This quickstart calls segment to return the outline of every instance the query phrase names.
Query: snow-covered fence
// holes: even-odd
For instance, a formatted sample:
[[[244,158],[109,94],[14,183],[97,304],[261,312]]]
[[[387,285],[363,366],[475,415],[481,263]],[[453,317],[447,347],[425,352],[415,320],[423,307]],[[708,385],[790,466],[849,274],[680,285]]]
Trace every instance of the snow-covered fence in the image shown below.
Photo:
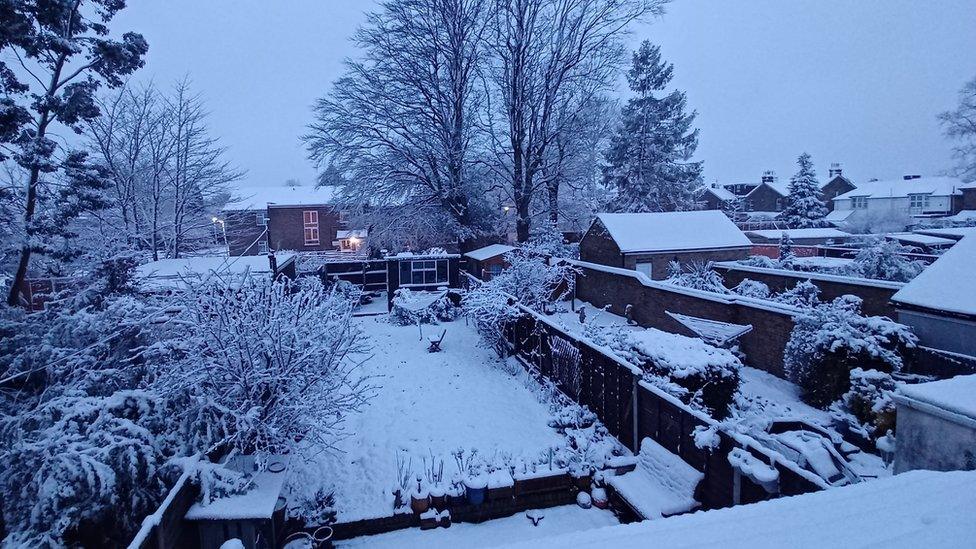
[[[735,498],[735,472],[727,457],[732,448],[741,448],[757,459],[776,469],[779,475],[779,495],[796,495],[828,487],[822,480],[781,455],[771,451],[746,435],[724,432],[715,420],[687,405],[677,398],[642,380],[643,371],[621,358],[583,338],[568,333],[546,317],[521,307],[522,315],[505,331],[515,355],[538,374],[547,377],[575,401],[590,408],[620,442],[635,451],[643,438],[650,438],[705,474],[699,499],[706,508],[721,508],[737,503],[749,503],[770,498],[765,489],[745,478],[739,478],[738,502]],[[567,344],[578,352],[579,378],[578,390],[562,375]],[[710,429],[713,445],[696,445],[695,430]]]
[[[192,482],[192,477],[197,471],[189,463],[155,512],[144,519],[139,531],[130,543],[128,549],[172,549],[198,545],[195,528],[190,527],[182,518],[197,499],[199,492],[198,486]]]

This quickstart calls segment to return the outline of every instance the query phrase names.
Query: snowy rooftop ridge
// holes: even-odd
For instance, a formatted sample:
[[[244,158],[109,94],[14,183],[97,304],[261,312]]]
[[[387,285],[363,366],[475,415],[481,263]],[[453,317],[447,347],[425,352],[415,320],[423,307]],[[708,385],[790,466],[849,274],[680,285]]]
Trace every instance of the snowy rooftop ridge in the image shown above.
[[[254,210],[263,210],[270,206],[320,206],[332,204],[338,193],[335,187],[326,186],[322,187],[290,186],[265,186],[261,187],[239,187],[235,190],[232,200],[224,206],[223,211]]]
[[[596,217],[606,228],[623,253],[655,252],[684,250],[747,247],[751,246],[751,242],[723,212],[715,210],[651,213],[601,213]]]
[[[976,508],[976,471],[935,472],[918,470],[894,476],[799,496],[785,497],[753,504],[624,525],[607,527],[569,535],[561,535],[510,546],[537,549],[571,547],[612,547],[616,549],[642,549],[650,546],[688,549],[722,547],[726,549],[853,547],[884,547],[891,549],[926,547],[968,548],[976,536],[976,521],[972,521],[971,510]]]
[[[905,198],[912,194],[928,194],[936,196],[943,196],[960,195],[963,183],[959,179],[943,176],[909,179],[899,179],[865,182],[858,184],[857,188],[834,198],[833,200],[842,200],[854,197],[883,198]]]
[[[792,238],[845,238],[853,236],[849,233],[835,228],[806,228],[802,229],[779,229],[746,231],[746,235],[753,235],[768,239],[779,239],[783,234],[787,234]]]
[[[910,282],[892,296],[891,300],[896,303],[976,317],[976,279],[973,275],[976,270],[976,235],[965,237],[948,250]]]
[[[510,252],[516,249],[515,247],[503,244],[493,244],[464,253],[463,256],[479,261],[483,261],[483,260]]]

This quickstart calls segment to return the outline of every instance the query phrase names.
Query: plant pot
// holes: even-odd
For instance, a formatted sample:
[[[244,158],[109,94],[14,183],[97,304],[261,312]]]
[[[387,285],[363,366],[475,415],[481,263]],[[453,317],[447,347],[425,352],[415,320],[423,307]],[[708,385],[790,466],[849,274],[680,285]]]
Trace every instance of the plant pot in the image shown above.
[[[327,525],[316,529],[312,536],[316,549],[328,549],[332,548],[333,529]]]
[[[430,507],[430,498],[425,494],[412,493],[411,498],[410,507],[414,514],[421,514],[427,512]]]
[[[495,471],[489,475],[488,482],[487,500],[492,501],[510,499],[514,498],[514,481],[512,475],[507,471]]]
[[[601,488],[594,488],[591,493],[591,497],[593,506],[602,509],[607,509],[609,506],[609,502],[607,493],[605,489]]]
[[[439,513],[432,509],[420,514],[420,528],[423,530],[428,530],[436,528],[439,526]]]
[[[446,528],[450,527],[452,523],[451,514],[447,511],[440,512],[439,523],[440,526]]]
[[[441,511],[447,508],[447,497],[444,489],[440,486],[436,486],[431,488],[429,493],[430,497],[430,503],[431,507],[440,511]]]
[[[460,489],[451,493],[447,497],[449,506],[453,508],[467,504],[467,498],[464,490]]]
[[[465,491],[468,505],[480,505],[484,503],[487,495],[487,479],[481,476],[465,478]]]

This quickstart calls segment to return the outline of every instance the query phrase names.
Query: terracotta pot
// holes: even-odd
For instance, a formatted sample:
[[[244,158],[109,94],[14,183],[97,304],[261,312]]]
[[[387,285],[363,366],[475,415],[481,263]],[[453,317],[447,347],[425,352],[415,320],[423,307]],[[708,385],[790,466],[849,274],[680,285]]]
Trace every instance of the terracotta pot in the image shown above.
[[[419,497],[418,498],[416,494],[412,494],[410,506],[412,511],[416,514],[420,514],[426,512],[430,507],[430,499],[425,494],[423,497]]]

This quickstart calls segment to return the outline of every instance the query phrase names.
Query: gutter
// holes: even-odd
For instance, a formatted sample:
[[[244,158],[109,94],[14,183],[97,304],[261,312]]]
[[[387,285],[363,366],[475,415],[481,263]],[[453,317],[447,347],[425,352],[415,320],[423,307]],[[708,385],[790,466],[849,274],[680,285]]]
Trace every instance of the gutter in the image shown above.
[[[970,429],[976,430],[976,418],[966,416],[902,394],[895,393],[891,396],[896,403],[939,418]]]

